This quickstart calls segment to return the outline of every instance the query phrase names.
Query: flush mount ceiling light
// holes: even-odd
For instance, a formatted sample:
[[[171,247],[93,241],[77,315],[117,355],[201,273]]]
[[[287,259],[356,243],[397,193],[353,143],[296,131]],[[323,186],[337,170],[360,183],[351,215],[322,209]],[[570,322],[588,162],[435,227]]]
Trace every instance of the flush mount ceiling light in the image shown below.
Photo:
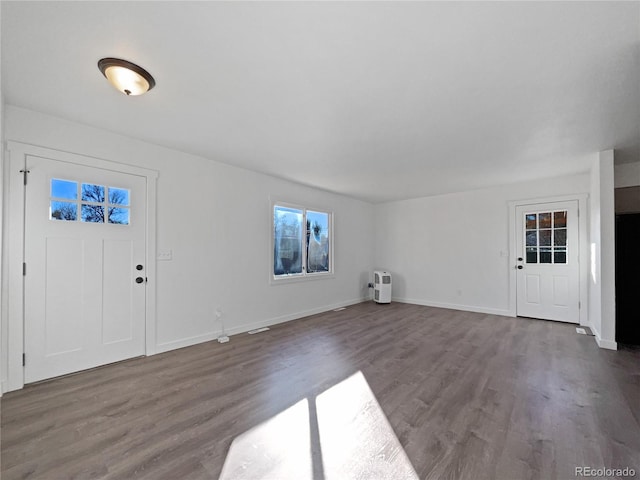
[[[155,80],[145,69],[135,64],[125,60],[114,58],[104,58],[98,61],[98,67],[103,74],[114,87],[126,95],[141,95],[152,89],[155,85]]]

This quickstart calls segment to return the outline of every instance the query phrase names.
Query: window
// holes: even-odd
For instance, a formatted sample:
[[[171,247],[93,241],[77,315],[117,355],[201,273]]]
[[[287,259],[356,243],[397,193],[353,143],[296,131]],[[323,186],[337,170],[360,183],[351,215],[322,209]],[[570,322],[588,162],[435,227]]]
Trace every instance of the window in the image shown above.
[[[525,235],[526,263],[555,264],[567,264],[567,210],[562,211],[536,213],[529,213],[525,214]]]
[[[51,182],[49,219],[53,220],[70,221],[79,221],[89,223],[103,223],[129,225],[130,217],[130,193],[128,189],[57,179],[52,179]]]
[[[273,278],[277,279],[295,277],[315,276],[332,273],[332,213],[281,204],[274,204],[273,209]]]

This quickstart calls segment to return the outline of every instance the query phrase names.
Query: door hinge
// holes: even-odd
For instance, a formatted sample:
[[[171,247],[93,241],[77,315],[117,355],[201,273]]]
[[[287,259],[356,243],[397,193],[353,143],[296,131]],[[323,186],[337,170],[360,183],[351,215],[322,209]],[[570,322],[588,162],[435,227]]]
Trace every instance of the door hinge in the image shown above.
[[[23,276],[26,276],[26,262],[23,262]]]
[[[26,169],[23,169],[19,172],[23,174],[23,183],[26,187],[27,183],[27,174],[31,172],[30,171]]]
[[[578,304],[578,308],[581,309],[581,303],[579,300]]]
[[[22,355],[22,366],[26,366],[26,355],[24,352]]]

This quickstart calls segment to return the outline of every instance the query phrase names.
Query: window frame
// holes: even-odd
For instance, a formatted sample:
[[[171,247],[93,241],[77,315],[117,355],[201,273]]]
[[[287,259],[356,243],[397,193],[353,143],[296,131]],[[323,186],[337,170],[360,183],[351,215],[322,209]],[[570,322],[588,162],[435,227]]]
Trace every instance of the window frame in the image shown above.
[[[315,206],[306,206],[296,203],[273,200],[270,203],[270,228],[269,279],[270,284],[277,285],[321,279],[335,278],[334,265],[334,213],[331,209],[325,208],[319,208]],[[302,212],[302,223],[305,229],[303,233],[302,244],[302,273],[276,275],[274,272],[275,268],[275,224],[274,220],[276,207],[298,210]],[[306,228],[307,212],[328,214],[329,266],[329,271],[313,272],[309,273],[307,270],[308,258],[308,247],[306,237]]]
[[[96,225],[117,225],[123,227],[127,227],[131,226],[131,192],[129,188],[111,186],[107,184],[97,183],[91,181],[63,179],[64,178],[51,177],[49,180],[50,191],[49,192],[49,221],[62,222],[67,222],[71,224]],[[53,214],[52,205],[56,203],[74,204],[76,214],[74,219],[56,218]],[[53,194],[53,184],[55,181],[75,184],[76,188],[75,198],[60,197]],[[103,221],[96,222],[85,220],[83,212],[85,206],[92,207],[99,207],[103,209]],[[103,189],[104,200],[100,201],[84,198],[84,186],[95,186]],[[121,190],[127,192],[127,204],[122,204],[112,203],[111,190]],[[111,220],[112,209],[127,210],[127,223],[122,223],[116,222]]]
[[[524,262],[528,265],[565,265],[569,264],[568,255],[570,253],[567,235],[568,228],[567,221],[568,210],[552,209],[548,211],[541,211],[525,212],[523,219],[523,242]],[[540,215],[550,215],[549,226],[541,226],[541,222]],[[557,244],[556,233],[564,230],[564,244]],[[543,245],[541,240],[543,231],[549,231],[548,245]],[[556,217],[558,213],[564,214],[564,223],[557,227]],[[542,252],[549,253],[550,262],[542,261]],[[535,239],[535,244],[530,246],[528,237],[533,232]],[[533,220],[535,224],[534,228],[528,228],[530,215],[534,217]],[[564,261],[556,262],[556,254],[564,254]],[[529,253],[535,253],[535,261],[530,261]]]

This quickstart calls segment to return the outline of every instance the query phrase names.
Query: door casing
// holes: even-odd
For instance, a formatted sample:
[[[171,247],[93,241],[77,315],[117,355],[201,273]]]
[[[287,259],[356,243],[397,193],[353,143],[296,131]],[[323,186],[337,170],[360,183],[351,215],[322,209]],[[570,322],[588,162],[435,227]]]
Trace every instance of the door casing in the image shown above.
[[[588,305],[588,255],[589,257],[587,226],[587,194],[575,194],[577,195],[558,196],[520,200],[509,202],[509,265],[509,315],[517,317],[517,278],[516,261],[518,254],[516,209],[521,206],[570,201],[577,201],[579,213],[578,220],[579,250],[579,299],[580,303],[579,316],[579,325],[589,326]]]
[[[7,379],[2,384],[2,391],[7,392],[23,388],[24,384],[24,368],[22,363],[24,350],[24,282],[23,271],[24,253],[25,201],[24,178],[21,172],[27,155],[44,157],[64,162],[146,177],[147,181],[146,242],[147,299],[145,319],[145,354],[150,355],[156,353],[156,199],[158,171],[156,171],[78,154],[60,151],[43,147],[10,141],[7,145],[4,169],[4,219],[3,232],[4,248],[3,253],[2,324],[6,327],[7,337]]]

